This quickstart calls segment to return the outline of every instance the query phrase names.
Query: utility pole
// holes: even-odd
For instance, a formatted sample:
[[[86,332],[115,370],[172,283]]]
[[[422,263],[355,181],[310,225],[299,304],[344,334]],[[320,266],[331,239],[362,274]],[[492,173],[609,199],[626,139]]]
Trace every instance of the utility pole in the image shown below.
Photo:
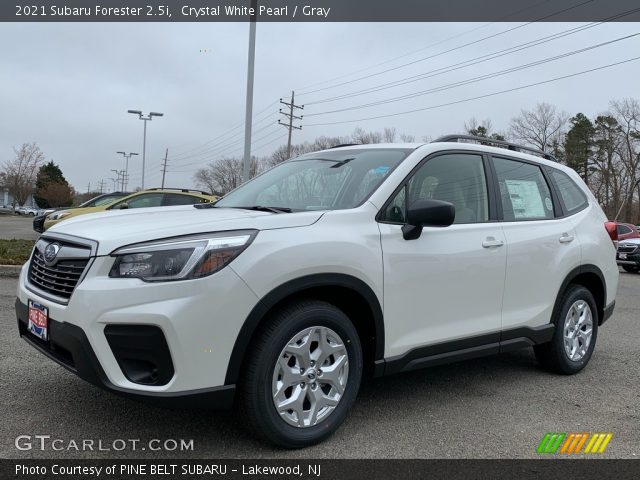
[[[250,180],[251,152],[252,118],[253,102],[253,93],[254,75],[255,53],[256,25],[257,9],[257,0],[251,0],[250,8],[253,13],[250,18],[249,33],[248,62],[246,98],[245,124],[244,147],[242,177],[243,182]]]
[[[291,148],[292,132],[294,129],[301,130],[303,126],[296,126],[293,124],[294,120],[302,120],[303,116],[298,116],[294,115],[294,109],[298,109],[302,110],[304,108],[304,104],[299,106],[294,104],[295,97],[295,93],[293,90],[291,94],[291,99],[290,103],[284,102],[282,98],[280,98],[280,103],[290,108],[288,112],[281,110],[280,108],[279,112],[283,115],[288,118],[288,122],[284,123],[278,119],[278,124],[285,126],[288,130],[287,158],[291,158]]]
[[[144,189],[145,183],[145,172],[146,150],[146,138],[147,122],[152,120],[154,116],[157,117],[161,117],[165,114],[157,112],[151,112],[146,116],[139,110],[128,110],[128,113],[138,115],[140,120],[144,120],[143,139],[143,149],[142,172],[142,184],[141,182],[142,189]]]
[[[90,188],[91,182],[89,182],[88,185],[87,189],[87,193],[91,192],[90,191]]]
[[[162,184],[161,188],[164,189],[165,181],[165,177],[167,169],[168,153],[168,148],[167,148],[165,153],[164,164],[163,162],[162,173],[163,173],[162,180]]]
[[[104,193],[104,179],[101,179],[100,183],[99,181],[100,187],[100,192],[101,194]]]

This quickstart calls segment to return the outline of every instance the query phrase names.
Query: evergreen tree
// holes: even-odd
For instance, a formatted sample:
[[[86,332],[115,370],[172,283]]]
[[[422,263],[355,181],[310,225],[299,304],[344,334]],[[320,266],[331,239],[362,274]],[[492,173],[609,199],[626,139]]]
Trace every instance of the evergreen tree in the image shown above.
[[[36,187],[34,191],[34,200],[41,208],[62,207],[71,205],[72,200],[70,187],[59,166],[52,161],[41,166],[36,178]],[[55,196],[57,203],[60,202],[62,204],[52,206],[51,202],[53,199],[49,193],[54,190],[58,193]],[[60,195],[61,191],[69,191],[69,197],[67,200],[67,195]]]
[[[594,145],[594,139],[595,129],[593,123],[583,113],[579,113],[570,119],[571,127],[565,138],[564,151],[564,159],[567,165],[577,171],[581,176],[587,185],[589,184],[589,170],[592,153],[592,148]]]

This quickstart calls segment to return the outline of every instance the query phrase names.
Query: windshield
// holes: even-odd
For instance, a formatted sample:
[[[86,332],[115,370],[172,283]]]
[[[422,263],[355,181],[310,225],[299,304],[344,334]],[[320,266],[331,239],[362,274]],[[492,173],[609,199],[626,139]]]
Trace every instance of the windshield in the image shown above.
[[[94,198],[80,205],[79,207],[93,207],[105,205],[112,203],[128,194],[123,194],[121,195],[111,195],[100,197]]]
[[[248,208],[257,206],[285,208],[294,211],[347,209],[359,206],[373,193],[387,176],[412,150],[408,149],[355,149],[353,150],[327,151],[305,155],[282,163],[234,190],[215,204],[215,207]]]

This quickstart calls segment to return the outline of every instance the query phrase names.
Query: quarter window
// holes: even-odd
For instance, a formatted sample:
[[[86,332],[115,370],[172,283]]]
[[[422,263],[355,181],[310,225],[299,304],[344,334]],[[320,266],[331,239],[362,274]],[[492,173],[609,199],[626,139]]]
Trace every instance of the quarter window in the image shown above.
[[[385,210],[384,220],[395,223],[404,223],[406,219],[406,206],[418,200],[432,199],[446,201],[452,203],[455,208],[455,224],[488,222],[488,202],[486,182],[482,159],[481,155],[469,154],[444,154],[430,159],[420,167],[403,188],[396,195]]]
[[[498,180],[504,219],[506,221],[520,221],[550,219],[554,218],[554,207],[550,190],[539,166],[518,161],[499,158],[494,158],[493,160]]]
[[[585,195],[582,191],[567,174],[556,169],[552,169],[552,175],[558,187],[559,193],[566,209],[568,213],[574,213],[584,208],[587,204],[587,200]]]

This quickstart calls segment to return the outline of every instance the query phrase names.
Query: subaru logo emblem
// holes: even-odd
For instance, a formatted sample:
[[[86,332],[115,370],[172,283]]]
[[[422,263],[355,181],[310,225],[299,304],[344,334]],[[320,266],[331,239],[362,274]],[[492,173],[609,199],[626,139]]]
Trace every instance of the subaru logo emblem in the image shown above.
[[[51,263],[54,262],[57,255],[60,249],[60,245],[56,243],[48,244],[44,251],[44,258],[47,263]]]

